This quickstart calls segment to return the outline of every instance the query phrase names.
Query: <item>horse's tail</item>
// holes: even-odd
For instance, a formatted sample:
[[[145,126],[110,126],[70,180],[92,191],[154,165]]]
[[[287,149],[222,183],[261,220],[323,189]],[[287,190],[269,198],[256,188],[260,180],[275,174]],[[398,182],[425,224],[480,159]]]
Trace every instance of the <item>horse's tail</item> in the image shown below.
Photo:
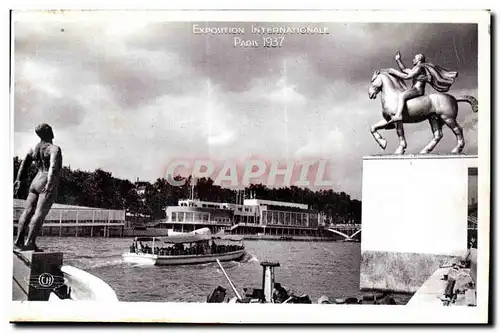
[[[478,112],[478,101],[475,97],[468,95],[464,95],[456,98],[457,102],[466,102],[470,104],[474,113]]]

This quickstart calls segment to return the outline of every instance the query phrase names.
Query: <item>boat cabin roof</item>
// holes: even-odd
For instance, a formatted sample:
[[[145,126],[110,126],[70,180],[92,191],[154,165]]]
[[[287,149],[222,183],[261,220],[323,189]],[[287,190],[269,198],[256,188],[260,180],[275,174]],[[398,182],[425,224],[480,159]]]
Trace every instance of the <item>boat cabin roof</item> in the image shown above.
[[[163,238],[161,239],[166,243],[171,243],[175,244],[186,243],[192,243],[204,241],[207,241],[211,239],[211,236],[207,235],[191,234],[187,235],[174,235]]]
[[[243,240],[244,238],[243,236],[237,235],[214,235],[213,234],[212,239],[218,240],[217,239],[233,241],[238,242]]]
[[[155,240],[156,241],[162,241],[166,243],[178,244],[187,243],[192,243],[204,241],[215,240],[226,240],[238,242],[243,240],[243,236],[233,235],[213,235],[191,234],[187,234],[185,235],[174,235],[166,237],[136,237],[134,241],[142,241],[146,242]]]
[[[144,241],[146,242],[148,241],[152,241],[158,238],[154,237],[136,237],[135,236],[134,241],[142,241],[140,242]]]

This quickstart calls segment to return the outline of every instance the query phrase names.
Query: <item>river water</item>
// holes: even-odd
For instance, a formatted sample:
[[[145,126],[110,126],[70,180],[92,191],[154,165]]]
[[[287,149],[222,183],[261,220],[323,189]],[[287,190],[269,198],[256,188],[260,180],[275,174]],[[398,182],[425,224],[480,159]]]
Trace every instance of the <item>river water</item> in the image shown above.
[[[109,284],[115,291],[120,301],[175,302],[205,302],[208,294],[219,285],[227,289],[227,296],[234,297],[231,289],[221,270],[216,263],[197,265],[173,266],[147,266],[123,262],[121,254],[129,249],[132,238],[85,238],[63,237],[39,237],[37,244],[46,251],[63,251],[65,264],[75,266],[99,277]],[[333,298],[360,295],[359,286],[360,243],[282,241],[246,240],[245,245],[248,255],[240,262],[223,262],[223,267],[233,282],[241,291],[243,287],[260,288],[262,279],[261,261],[277,261],[281,264],[275,271],[275,280],[297,294],[308,294],[314,303],[323,295]]]

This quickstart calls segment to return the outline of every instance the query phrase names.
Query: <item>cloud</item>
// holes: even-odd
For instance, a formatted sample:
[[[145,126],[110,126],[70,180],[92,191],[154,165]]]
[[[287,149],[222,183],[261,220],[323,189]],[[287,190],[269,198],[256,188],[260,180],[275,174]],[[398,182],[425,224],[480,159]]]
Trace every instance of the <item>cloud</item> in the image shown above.
[[[346,144],[344,134],[338,128],[334,128],[323,136],[319,136],[317,135],[309,140],[308,142],[297,150],[295,155],[298,159],[315,157],[318,158],[327,158],[331,156],[339,155],[343,154]]]

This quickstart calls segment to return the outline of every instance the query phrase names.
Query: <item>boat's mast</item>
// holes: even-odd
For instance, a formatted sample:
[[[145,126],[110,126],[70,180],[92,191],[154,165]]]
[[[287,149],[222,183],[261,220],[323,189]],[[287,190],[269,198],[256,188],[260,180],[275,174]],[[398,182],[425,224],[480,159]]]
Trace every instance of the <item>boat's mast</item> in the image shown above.
[[[275,262],[262,262],[261,265],[263,268],[262,291],[263,289],[264,295],[264,301],[267,303],[274,303],[273,299],[274,283],[274,267],[279,267],[279,263]]]
[[[194,185],[195,181],[194,178],[191,178],[191,200],[194,200]]]

